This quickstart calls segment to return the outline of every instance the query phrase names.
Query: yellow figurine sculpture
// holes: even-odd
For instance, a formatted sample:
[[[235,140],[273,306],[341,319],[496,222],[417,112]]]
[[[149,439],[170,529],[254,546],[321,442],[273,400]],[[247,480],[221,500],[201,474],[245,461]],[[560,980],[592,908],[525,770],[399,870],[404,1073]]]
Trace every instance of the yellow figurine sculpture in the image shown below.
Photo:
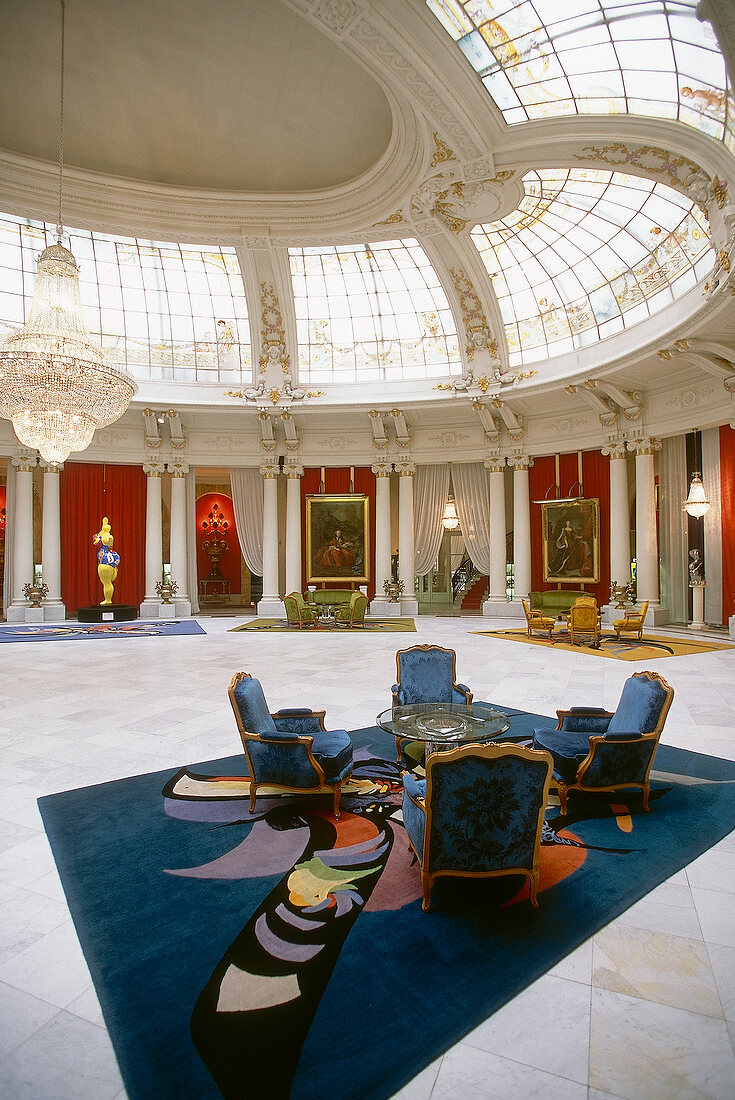
[[[101,530],[93,536],[93,544],[100,547],[97,553],[98,565],[97,569],[99,578],[103,586],[104,599],[100,602],[100,606],[112,605],[113,586],[116,579],[120,562],[120,555],[112,549],[114,540],[108,518],[104,516]]]

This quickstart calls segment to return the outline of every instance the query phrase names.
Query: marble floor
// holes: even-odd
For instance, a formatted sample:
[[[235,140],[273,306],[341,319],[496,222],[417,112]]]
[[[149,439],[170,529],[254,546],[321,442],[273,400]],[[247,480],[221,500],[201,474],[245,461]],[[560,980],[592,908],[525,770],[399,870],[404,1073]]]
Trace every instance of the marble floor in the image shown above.
[[[419,642],[436,642],[456,649],[458,678],[472,686],[476,697],[553,715],[557,706],[587,704],[615,707],[624,679],[645,667],[661,672],[677,690],[664,733],[664,742],[735,760],[735,650],[633,663],[476,636],[489,620],[421,616],[416,635],[372,634],[328,635],[227,633],[238,619],[201,617],[207,636],[2,644],[2,703],[0,727],[0,1093],[4,1100],[118,1100],[126,1095],[35,804],[39,795],[238,752],[239,740],[225,689],[235,671],[246,670],[261,679],[272,709],[289,705],[327,707],[327,726],[353,729],[372,724],[378,710],[389,704],[397,649]],[[542,1097],[546,1100],[728,1098],[735,1095],[735,832],[644,898],[423,1071],[400,1094],[401,1100]]]

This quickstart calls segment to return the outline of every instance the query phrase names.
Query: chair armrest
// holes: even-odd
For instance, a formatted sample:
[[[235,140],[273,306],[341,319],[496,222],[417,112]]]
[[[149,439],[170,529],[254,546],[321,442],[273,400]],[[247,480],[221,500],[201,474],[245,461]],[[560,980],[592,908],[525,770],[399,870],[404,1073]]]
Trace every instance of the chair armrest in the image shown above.
[[[325,730],[324,721],[325,711],[312,711],[307,708],[290,708],[271,713],[277,730],[302,735],[309,735]]]
[[[566,710],[557,710],[558,723],[557,729],[573,732],[596,733],[604,734],[614,713],[600,708],[579,708]]]
[[[410,773],[406,772],[403,776],[404,784],[404,791],[409,798],[415,803],[424,802],[426,793],[426,779],[418,780]]]
[[[456,689],[469,694],[470,690],[468,686],[462,683],[458,683],[454,685]]]
[[[604,740],[609,742],[639,740],[644,736],[639,732],[615,732],[610,734],[605,733]]]

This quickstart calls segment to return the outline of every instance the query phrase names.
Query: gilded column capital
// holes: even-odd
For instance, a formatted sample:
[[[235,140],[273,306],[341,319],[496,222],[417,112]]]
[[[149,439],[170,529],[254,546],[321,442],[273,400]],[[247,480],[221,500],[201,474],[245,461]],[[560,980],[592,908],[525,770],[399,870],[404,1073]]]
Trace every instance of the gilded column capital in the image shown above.
[[[388,462],[380,462],[372,465],[371,467],[372,471],[377,478],[388,478],[392,472],[392,463]]]
[[[36,468],[38,460],[35,452],[27,452],[16,456],[12,456],[10,460],[12,465],[16,468],[18,472],[31,472]]]
[[[627,443],[628,450],[635,454],[636,457],[647,455],[652,455],[657,451],[661,450],[662,442],[660,439],[652,438],[644,438],[642,439],[634,440]]]
[[[172,478],[185,478],[188,473],[189,473],[190,469],[189,465],[183,462],[174,461],[167,464],[168,471]]]
[[[515,470],[528,471],[534,464],[534,460],[530,456],[522,455],[515,455],[506,460],[508,465]]]
[[[259,471],[264,480],[275,480],[279,475],[279,468],[277,458],[275,462],[270,462],[266,461],[259,466]]]
[[[142,467],[147,477],[156,478],[161,477],[165,470],[165,463],[161,461],[153,460],[145,461]]]
[[[610,443],[601,448],[601,453],[606,456],[609,456],[610,460],[626,459],[627,455],[627,450],[626,443],[622,441]]]
[[[290,480],[296,480],[302,478],[304,474],[304,469],[303,465],[296,463],[289,463],[284,468],[284,475]]]
[[[485,459],[483,463],[486,470],[490,473],[501,473],[504,471],[506,463],[505,458],[501,456],[493,456]]]
[[[64,464],[58,462],[48,461],[42,458],[39,462],[39,466],[43,469],[45,473],[54,473],[59,474],[64,468]]]
[[[400,475],[402,477],[413,477],[416,471],[416,464],[409,460],[403,460],[396,463],[396,470]]]

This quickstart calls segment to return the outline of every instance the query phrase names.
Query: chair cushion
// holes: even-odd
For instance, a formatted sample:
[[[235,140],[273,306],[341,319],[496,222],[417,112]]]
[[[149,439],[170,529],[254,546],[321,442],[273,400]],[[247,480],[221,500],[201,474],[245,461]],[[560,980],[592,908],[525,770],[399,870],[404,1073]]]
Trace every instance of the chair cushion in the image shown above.
[[[566,782],[571,783],[575,780],[579,764],[585,759],[589,752],[589,735],[585,733],[570,732],[543,728],[534,730],[533,747],[551,752],[554,762],[554,771]]]
[[[314,735],[312,751],[315,758],[323,769],[327,782],[336,782],[351,770],[353,758],[353,746],[349,736],[344,730],[333,730],[331,731],[322,731]]]
[[[656,729],[662,709],[668,696],[667,691],[659,681],[640,677],[631,677],[626,682],[617,708],[608,726],[607,733],[633,732],[648,733]]]
[[[454,701],[453,674],[454,654],[440,650],[413,650],[400,654],[400,694],[402,702],[407,704],[431,702],[443,702],[450,703]]]

